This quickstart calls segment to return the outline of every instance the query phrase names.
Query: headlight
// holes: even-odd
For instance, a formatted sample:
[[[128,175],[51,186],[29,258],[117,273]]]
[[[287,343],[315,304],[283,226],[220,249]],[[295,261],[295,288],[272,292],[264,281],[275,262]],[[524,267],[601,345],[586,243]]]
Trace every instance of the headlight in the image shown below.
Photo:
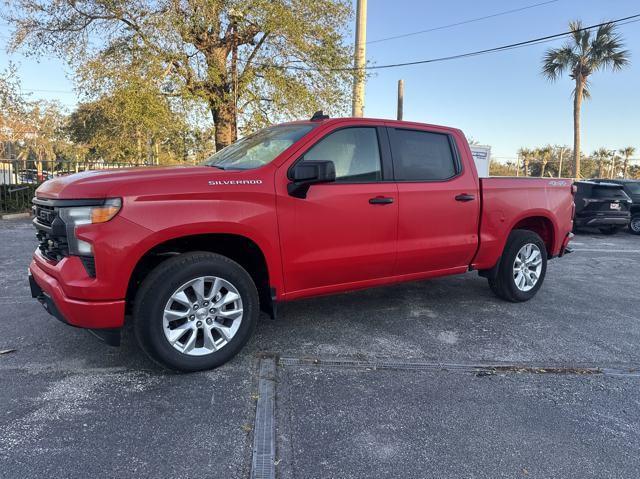
[[[92,247],[90,243],[77,239],[76,234],[76,227],[82,225],[108,222],[118,213],[121,207],[121,199],[107,199],[102,205],[92,206],[83,206],[63,207],[59,209],[59,215],[66,225],[67,239],[69,247],[69,253],[74,255],[89,256],[93,254]]]

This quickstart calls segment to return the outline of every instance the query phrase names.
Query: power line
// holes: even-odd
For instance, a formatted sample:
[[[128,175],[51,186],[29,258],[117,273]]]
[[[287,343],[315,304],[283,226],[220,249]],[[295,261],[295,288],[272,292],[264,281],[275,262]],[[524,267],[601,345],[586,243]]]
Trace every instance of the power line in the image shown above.
[[[623,22],[622,24],[635,23],[629,20],[640,18],[640,14],[634,15],[581,28],[560,33],[492,48],[437,58],[399,63],[367,66],[364,70],[377,70],[432,63],[447,61],[513,49],[529,45],[546,42],[572,34],[576,32],[590,30],[609,24],[617,24]],[[261,66],[289,70],[326,72],[335,71],[353,71],[355,67],[329,68],[325,69],[291,65],[277,65],[261,64]]]
[[[526,6],[520,8],[503,11],[493,14],[466,20],[458,22],[413,32],[372,40],[367,42],[367,44],[373,44],[393,40],[399,39],[445,29],[481,21],[488,19],[506,15],[546,5],[558,2],[559,0],[550,0]]]
[[[590,30],[600,27],[607,24],[617,24],[624,25],[640,21],[640,14],[636,14],[614,20],[592,25],[573,31],[568,31],[524,41],[487,49],[430,59],[399,63],[391,64],[366,66],[364,70],[373,70],[386,69],[424,64],[441,62],[476,56],[519,48],[531,45],[549,42],[562,37],[573,34],[574,32]],[[310,71],[315,71],[319,72],[326,71],[353,71],[354,67],[319,69],[308,67],[292,65],[276,65],[260,63],[259,66],[287,70]],[[51,90],[22,89],[25,91],[38,92],[65,93],[75,93],[71,91]]]

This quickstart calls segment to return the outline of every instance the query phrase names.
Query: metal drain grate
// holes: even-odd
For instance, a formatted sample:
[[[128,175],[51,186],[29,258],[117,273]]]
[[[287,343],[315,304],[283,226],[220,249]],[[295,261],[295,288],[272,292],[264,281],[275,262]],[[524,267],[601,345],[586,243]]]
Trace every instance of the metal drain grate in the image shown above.
[[[501,373],[555,374],[584,375],[598,375],[628,377],[640,377],[640,367],[635,366],[623,367],[593,367],[520,364],[516,363],[485,363],[477,364],[437,363],[382,359],[360,360],[307,358],[281,357],[278,362],[282,366],[314,366],[377,369],[400,370],[433,371],[455,371],[492,374]]]
[[[274,358],[264,358],[260,360],[258,391],[258,399],[256,409],[256,415],[254,427],[254,439],[251,475],[251,479],[275,479],[275,386],[276,362]]]

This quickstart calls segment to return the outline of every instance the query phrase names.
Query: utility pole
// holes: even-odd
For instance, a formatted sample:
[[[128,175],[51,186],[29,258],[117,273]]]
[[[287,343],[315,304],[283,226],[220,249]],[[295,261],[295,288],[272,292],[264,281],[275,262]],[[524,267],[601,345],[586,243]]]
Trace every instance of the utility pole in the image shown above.
[[[398,81],[397,104],[397,120],[403,120],[403,111],[404,89],[404,80],[400,79]]]
[[[352,106],[352,117],[362,117],[364,113],[365,74],[366,53],[365,49],[366,45],[366,28],[367,6],[367,0],[357,0],[356,19],[356,23],[354,59],[354,76]]]
[[[230,19],[230,26],[232,30],[231,61],[231,74],[232,76],[234,101],[233,106],[233,123],[232,140],[234,143],[237,139],[238,96],[238,37],[239,23],[243,18],[243,14],[235,9],[231,9],[229,13]]]

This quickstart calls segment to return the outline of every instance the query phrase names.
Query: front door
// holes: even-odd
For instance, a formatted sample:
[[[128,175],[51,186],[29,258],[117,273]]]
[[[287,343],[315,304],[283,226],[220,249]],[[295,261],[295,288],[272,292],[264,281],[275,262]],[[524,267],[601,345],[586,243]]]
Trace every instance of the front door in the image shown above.
[[[283,165],[278,172],[280,179],[277,194],[277,207],[286,294],[304,291],[329,292],[351,284],[392,275],[395,257],[398,207],[396,185],[391,181],[384,181],[379,134],[377,127],[360,126],[337,129],[327,134],[297,159],[306,161],[332,160],[336,169],[336,182],[311,186],[305,199],[288,196],[285,186],[286,174],[292,163]]]

